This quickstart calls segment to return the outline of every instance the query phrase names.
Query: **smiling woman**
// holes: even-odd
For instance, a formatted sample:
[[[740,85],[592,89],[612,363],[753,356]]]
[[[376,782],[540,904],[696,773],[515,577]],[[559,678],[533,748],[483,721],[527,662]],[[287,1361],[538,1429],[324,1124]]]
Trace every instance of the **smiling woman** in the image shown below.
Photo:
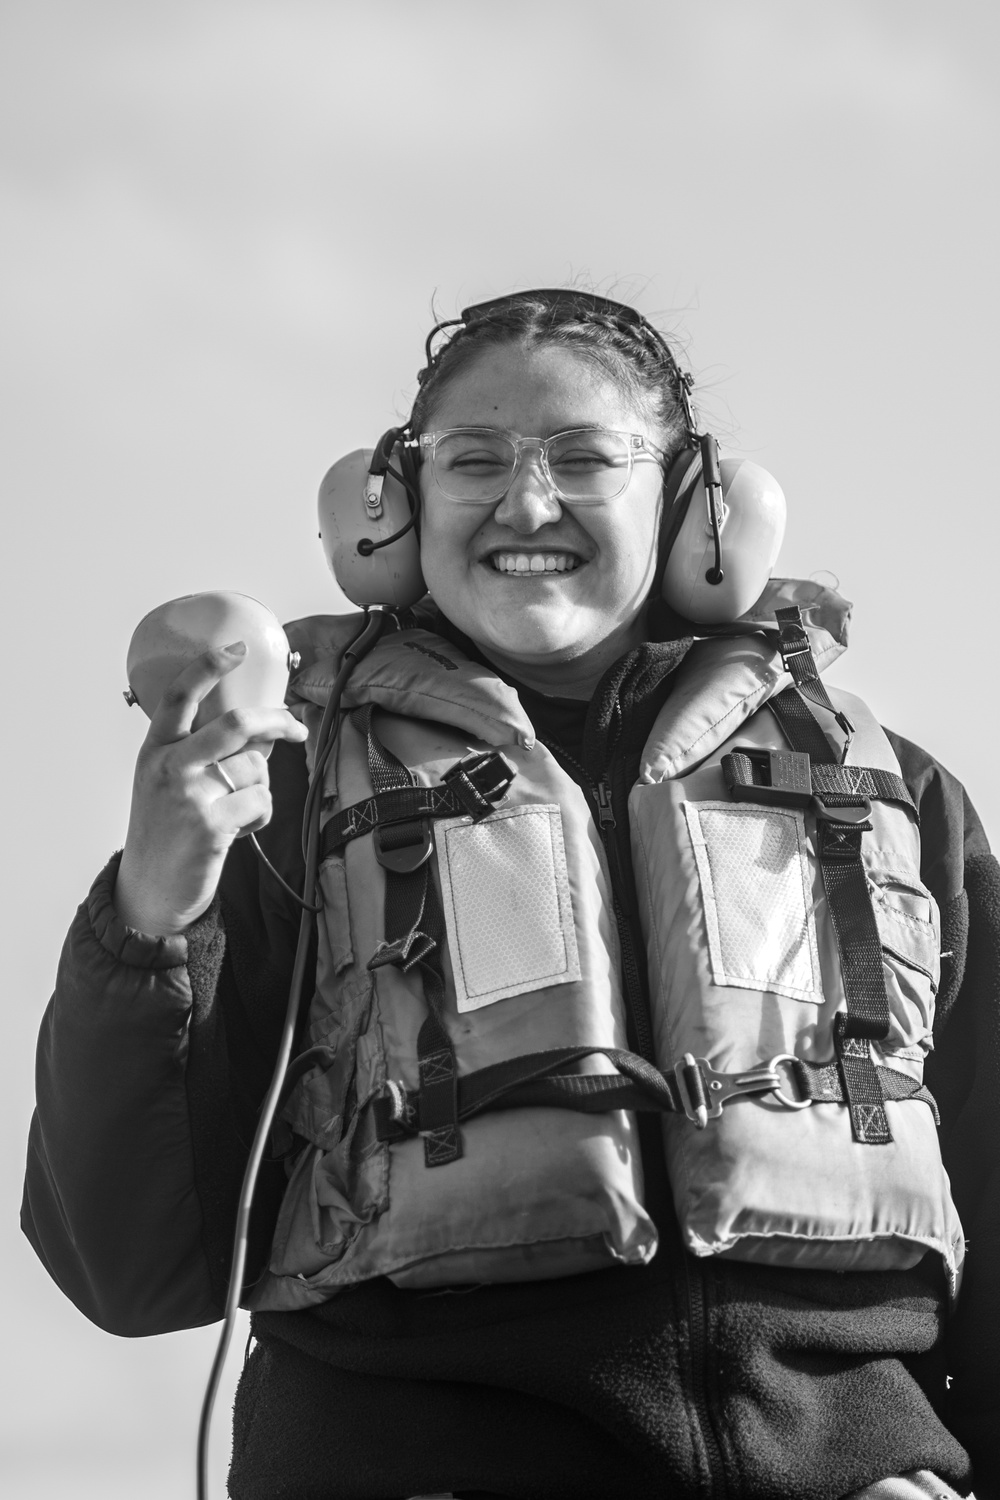
[[[505,345],[486,349],[451,382],[441,387],[427,417],[446,434],[479,427],[530,441],[586,429],[608,449],[611,433],[624,437],[624,461],[600,471],[625,481],[619,493],[598,500],[562,498],[557,487],[576,460],[568,453],[552,472],[552,449],[535,457],[515,447],[498,496],[464,503],[454,498],[459,475],[468,491],[483,481],[481,472],[469,477],[469,459],[450,447],[444,468],[439,438],[421,472],[422,529],[421,558],[428,589],[448,619],[477,643],[491,660],[540,690],[587,699],[607,667],[643,639],[642,619],[655,567],[663,478],[657,455],[665,438],[660,426],[612,377],[571,347]],[[641,463],[633,463],[632,434],[639,440]],[[578,477],[567,482],[578,490],[584,482]]]
[[[999,1486],[998,979],[987,959],[1000,910],[1000,880],[961,787],[819,674],[845,647],[849,605],[819,585],[769,577],[780,537],[781,494],[755,467],[719,457],[666,340],[633,309],[575,290],[540,290],[469,308],[428,338],[428,361],[409,423],[376,449],[372,483],[383,469],[407,486],[413,525],[354,549],[380,490],[339,498],[353,510],[354,550],[413,550],[411,606],[287,627],[299,662],[286,709],[244,710],[194,727],[199,704],[242,659],[241,642],[193,662],[167,689],[139,757],[125,851],[100,874],[69,938],[45,1026],[24,1215],[26,1232],[62,1289],[101,1326],[131,1335],[218,1319],[224,1303],[240,1182],[280,1032],[292,970],[309,999],[250,1229],[243,1298],[255,1331],[237,1399],[230,1493],[236,1498],[945,1496]],[[319,826],[318,919],[300,918],[303,812]],[[257,828],[284,891],[239,836]]]

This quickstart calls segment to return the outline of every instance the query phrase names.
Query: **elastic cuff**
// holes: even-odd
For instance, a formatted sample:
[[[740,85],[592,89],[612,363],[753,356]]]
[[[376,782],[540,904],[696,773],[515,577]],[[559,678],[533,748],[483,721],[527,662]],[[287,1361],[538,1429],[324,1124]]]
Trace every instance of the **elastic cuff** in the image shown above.
[[[113,893],[121,858],[121,851],[117,851],[94,881],[86,902],[87,913],[94,935],[104,948],[118,961],[137,968],[160,971],[184,966],[187,962],[189,938],[200,946],[206,940],[210,941],[220,925],[218,897],[214,898],[211,906],[184,934],[165,936],[148,935],[126,925],[117,914],[113,902]]]

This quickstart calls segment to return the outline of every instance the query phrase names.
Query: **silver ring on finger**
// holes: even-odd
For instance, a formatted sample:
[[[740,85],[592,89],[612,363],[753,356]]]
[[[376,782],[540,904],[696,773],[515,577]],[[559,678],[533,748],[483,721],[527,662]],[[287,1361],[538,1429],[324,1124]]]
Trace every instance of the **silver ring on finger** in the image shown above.
[[[222,780],[228,789],[232,792],[236,792],[237,788],[231,779],[229,775],[217,761],[210,765],[208,769],[215,771]]]

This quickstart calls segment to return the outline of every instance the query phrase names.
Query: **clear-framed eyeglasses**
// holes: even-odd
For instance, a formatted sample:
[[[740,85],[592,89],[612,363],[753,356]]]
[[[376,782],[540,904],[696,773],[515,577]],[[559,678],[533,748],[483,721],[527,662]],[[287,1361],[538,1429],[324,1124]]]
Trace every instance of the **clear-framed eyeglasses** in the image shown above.
[[[617,498],[628,487],[636,461],[662,462],[664,454],[643,435],[600,427],[575,428],[545,438],[525,437],[497,429],[468,427],[420,434],[418,441],[422,457],[430,462],[437,489],[450,500],[467,504],[486,504],[498,501],[509,488],[527,451],[534,451],[544,478],[559,498],[577,505],[601,504]]]

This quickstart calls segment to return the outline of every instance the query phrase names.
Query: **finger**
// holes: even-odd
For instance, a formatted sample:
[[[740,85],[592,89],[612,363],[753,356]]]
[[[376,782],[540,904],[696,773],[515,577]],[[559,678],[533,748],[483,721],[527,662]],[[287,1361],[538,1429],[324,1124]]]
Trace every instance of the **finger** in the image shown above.
[[[247,750],[206,766],[206,774],[211,778],[218,781],[230,792],[235,792],[256,784],[268,785],[268,763],[263,754],[255,750]]]
[[[180,752],[184,761],[193,766],[205,766],[235,756],[241,752],[252,754],[245,748],[252,743],[271,743],[280,739],[296,742],[305,741],[308,731],[286,709],[278,707],[252,709],[236,708],[229,710],[188,736]]]
[[[148,738],[162,744],[173,743],[189,734],[200,703],[221,679],[241,663],[246,654],[245,642],[239,641],[224,647],[214,648],[201,654],[180,671],[164,692],[151,717]]]
[[[206,768],[209,774],[213,774],[221,780],[223,784],[230,792],[235,793],[238,789],[223,766],[218,763],[214,763]]]
[[[212,815],[216,826],[231,838],[262,828],[270,820],[272,805],[269,789],[265,785],[258,784],[222,796],[213,804]]]

